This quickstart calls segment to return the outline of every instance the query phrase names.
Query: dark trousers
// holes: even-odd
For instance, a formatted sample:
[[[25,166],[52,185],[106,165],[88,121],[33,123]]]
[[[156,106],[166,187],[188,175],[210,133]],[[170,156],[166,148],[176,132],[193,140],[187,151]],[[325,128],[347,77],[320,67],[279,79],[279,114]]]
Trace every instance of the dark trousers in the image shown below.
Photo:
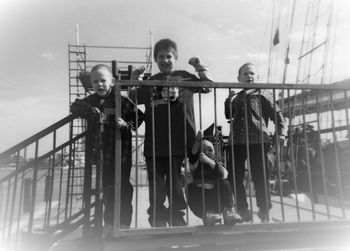
[[[264,210],[270,209],[272,206],[270,198],[270,193],[268,187],[268,183],[269,173],[267,161],[267,153],[269,149],[269,145],[267,144],[264,145],[264,156],[263,156],[261,144],[255,144],[249,145],[250,165],[251,174],[255,189],[256,201],[258,207]],[[236,206],[238,211],[243,210],[248,208],[247,198],[246,197],[246,190],[244,186],[245,170],[245,162],[247,158],[247,150],[246,145],[234,145],[234,157],[235,183],[233,183],[233,174],[231,154],[231,147],[228,147],[228,173],[229,171],[228,179],[231,183],[233,191],[236,188]],[[265,163],[266,178],[264,181],[263,160]],[[266,185],[267,191],[265,188]]]
[[[206,213],[209,210],[220,214],[225,207],[232,208],[233,204],[232,191],[230,183],[228,180],[219,180],[218,184],[220,188],[218,192],[218,185],[211,189],[204,189],[205,203],[205,209]],[[190,183],[188,186],[188,203],[191,210],[198,218],[203,218],[203,204],[202,187],[198,187],[195,183]],[[220,211],[219,208],[219,200],[220,202]]]
[[[186,208],[186,204],[180,180],[181,172],[181,166],[185,157],[180,156],[180,157],[174,156],[171,161],[172,165],[172,172],[170,172],[169,161],[169,157],[155,157],[155,184],[154,181],[153,158],[149,157],[146,157],[146,162],[148,174],[149,190],[149,199],[150,205],[147,211],[149,215],[149,222],[152,224],[154,216],[156,222],[162,220],[169,221],[170,213],[170,208],[165,208],[164,203],[167,196],[170,206],[171,204],[171,199],[170,194],[172,194],[172,219],[173,221],[184,215],[184,212],[180,211]],[[172,180],[172,190],[170,184],[170,180]],[[155,202],[154,199],[154,191],[155,193]],[[155,209],[155,215],[153,214]]]
[[[130,182],[130,176],[132,160],[131,155],[131,143],[127,141],[122,141],[122,145],[121,178],[121,197],[120,206],[121,204],[120,213],[120,224],[126,226],[130,226],[133,210],[132,206],[133,188],[132,184]],[[114,156],[114,152],[108,159],[104,159],[103,174],[102,173],[103,199],[103,203],[105,208],[104,213],[104,222],[109,225],[113,225],[114,219],[114,185],[115,175]]]

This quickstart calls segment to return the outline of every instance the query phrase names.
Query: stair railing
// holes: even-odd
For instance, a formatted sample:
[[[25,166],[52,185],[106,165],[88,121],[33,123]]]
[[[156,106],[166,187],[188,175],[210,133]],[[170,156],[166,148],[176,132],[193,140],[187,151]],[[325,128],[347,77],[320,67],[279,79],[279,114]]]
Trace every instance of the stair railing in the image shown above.
[[[101,215],[101,202],[95,203],[96,199],[101,197],[99,187],[94,184],[93,172],[99,178],[100,168],[98,163],[93,163],[94,150],[100,146],[86,143],[95,138],[89,130],[92,126],[87,126],[87,130],[73,137],[73,128],[72,124],[75,119],[81,119],[74,115],[70,115],[0,154],[0,162],[4,168],[0,169],[0,242],[12,247],[22,246],[29,241],[37,241],[34,237],[40,235],[59,230],[61,236],[67,226],[75,224],[76,228],[83,226],[84,232],[90,231],[93,220],[92,209],[95,208],[94,213]],[[83,181],[83,200],[79,200],[75,188],[78,184],[73,180],[78,176],[74,174],[77,164],[77,152],[82,152],[84,156],[80,156],[80,160],[84,174],[80,177]],[[101,226],[95,222],[94,226],[101,232]],[[93,200],[91,195],[98,195]],[[97,153],[96,160],[100,159]],[[103,221],[99,219],[97,223]]]

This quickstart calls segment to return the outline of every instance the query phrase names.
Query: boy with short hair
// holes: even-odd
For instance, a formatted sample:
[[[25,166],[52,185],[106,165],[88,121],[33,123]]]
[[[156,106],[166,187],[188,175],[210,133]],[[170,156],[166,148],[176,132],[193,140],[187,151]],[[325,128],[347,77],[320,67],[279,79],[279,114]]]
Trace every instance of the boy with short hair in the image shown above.
[[[149,223],[154,227],[162,227],[166,226],[166,222],[174,226],[182,226],[188,224],[183,220],[184,211],[186,204],[180,180],[181,170],[181,166],[184,160],[185,152],[189,152],[195,139],[195,120],[194,113],[193,94],[197,92],[207,93],[211,90],[209,88],[177,87],[145,87],[137,88],[137,104],[145,104],[145,118],[146,128],[145,133],[144,154],[146,158],[149,186],[149,196],[150,206],[147,211],[149,215]],[[202,64],[198,58],[191,58],[189,62],[195,69],[200,77],[189,73],[187,71],[175,70],[176,62],[178,58],[177,46],[175,42],[169,39],[162,39],[155,44],[154,51],[154,58],[159,68],[160,72],[148,78],[148,80],[183,81],[198,81],[202,80],[211,81],[207,68]],[[144,68],[134,70],[131,79],[138,79]],[[169,206],[172,201],[172,207],[166,208],[164,204],[166,197],[168,197]],[[155,185],[153,179],[155,174]],[[168,146],[171,145],[171,152]],[[170,125],[168,121],[170,116]],[[153,136],[153,129],[155,133]]]
[[[231,225],[242,221],[241,217],[233,211],[233,205],[232,191],[230,183],[227,179],[228,173],[223,163],[215,161],[215,152],[213,143],[203,138],[203,132],[199,131],[189,157],[190,167],[193,179],[193,183],[188,184],[188,202],[192,211],[197,217],[202,218],[204,225],[213,225],[216,223],[221,221],[221,213],[223,214],[224,224]],[[204,190],[204,194],[205,204],[203,209],[203,188]],[[203,219],[203,211],[205,209],[205,214]],[[203,152],[200,151],[202,147]],[[220,202],[220,208],[219,208],[219,200]]]
[[[103,190],[104,216],[105,226],[110,232],[113,228],[114,214],[114,189],[115,167],[115,131],[120,129],[121,133],[122,157],[121,166],[121,228],[129,228],[131,222],[132,210],[132,200],[133,188],[130,182],[130,173],[132,161],[131,154],[131,149],[132,145],[131,138],[131,129],[136,130],[136,109],[139,117],[138,126],[143,122],[143,113],[137,109],[134,103],[127,97],[121,96],[121,118],[115,118],[115,93],[114,84],[115,80],[112,75],[111,69],[107,66],[103,64],[97,64],[91,70],[91,78],[92,86],[95,91],[95,93],[83,99],[77,99],[71,106],[71,112],[85,118],[92,118],[101,113],[104,117],[103,126],[102,143],[103,157],[102,182]]]
[[[275,133],[283,140],[285,136],[284,131],[285,123],[281,112],[275,101],[271,91],[262,89],[259,96],[258,90],[243,90],[236,95],[234,92],[230,92],[228,97],[225,101],[225,115],[231,124],[232,132],[228,141],[230,145],[233,137],[234,157],[235,181],[233,181],[232,166],[231,145],[228,149],[229,182],[235,182],[236,186],[232,185],[233,189],[236,189],[236,193],[237,209],[243,221],[249,221],[253,218],[248,208],[245,188],[243,184],[245,173],[245,162],[247,158],[247,145],[248,145],[250,160],[250,167],[255,188],[257,205],[259,208],[258,215],[262,222],[269,222],[269,210],[272,206],[268,186],[269,171],[267,161],[267,154],[271,145],[268,129],[268,123],[269,119],[275,122],[276,115],[277,121]],[[239,68],[238,75],[238,81],[245,84],[254,83],[256,76],[256,68],[254,64],[250,63],[246,63]],[[264,161],[265,167],[266,180],[264,180]],[[248,129],[245,126],[245,122],[247,118]],[[230,112],[230,105],[232,108],[232,118]],[[247,110],[245,116],[245,103]]]

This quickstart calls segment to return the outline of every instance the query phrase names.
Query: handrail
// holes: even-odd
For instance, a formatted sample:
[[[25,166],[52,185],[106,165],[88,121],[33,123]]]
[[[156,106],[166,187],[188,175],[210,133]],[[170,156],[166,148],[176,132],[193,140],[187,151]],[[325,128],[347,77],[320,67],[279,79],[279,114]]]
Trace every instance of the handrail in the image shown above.
[[[221,88],[254,89],[268,89],[301,90],[305,89],[308,90],[350,90],[350,86],[348,83],[326,84],[290,84],[268,83],[270,84],[262,83],[253,83],[245,84],[247,83],[225,82],[216,82],[213,86],[213,82],[203,81],[185,81],[179,82],[175,81],[155,80],[146,80],[142,81],[134,80],[117,80],[116,84],[124,86],[146,86],[151,87],[162,86],[162,87],[166,86],[173,87],[171,86],[180,87],[197,88],[201,87],[212,88]]]
[[[35,142],[39,139],[49,134],[54,130],[57,129],[70,122],[78,116],[72,115],[68,115],[68,116],[48,127],[32,136],[25,140],[8,149],[1,153],[0,154],[0,159],[2,158],[6,158],[22,149],[31,144]]]
[[[41,161],[46,158],[53,155],[55,153],[60,151],[71,144],[71,143],[75,142],[86,135],[86,132],[84,132],[76,136],[70,140],[55,148],[54,150],[50,151],[34,160],[28,163],[20,168],[9,174],[0,179],[0,184],[15,176],[29,168],[33,167],[33,166]]]

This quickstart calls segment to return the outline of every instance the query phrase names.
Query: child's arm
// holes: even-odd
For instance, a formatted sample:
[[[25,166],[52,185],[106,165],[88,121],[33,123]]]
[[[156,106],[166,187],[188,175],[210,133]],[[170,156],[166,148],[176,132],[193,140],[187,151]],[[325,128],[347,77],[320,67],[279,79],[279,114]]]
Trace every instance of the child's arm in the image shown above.
[[[199,78],[203,81],[208,81],[213,82],[213,81],[212,77],[211,77],[207,66],[202,63],[198,57],[193,57],[191,58],[190,58],[188,63],[194,67],[196,72],[198,72],[198,74]],[[209,93],[211,90],[211,88],[202,88],[202,92],[205,93]]]
[[[199,160],[201,163],[209,165],[215,172],[217,175],[219,179],[227,179],[228,175],[228,172],[224,166],[220,163],[216,162],[203,153],[200,153],[199,156]]]
[[[235,108],[233,104],[232,106],[233,100],[232,98],[235,96],[236,93],[234,91],[230,91],[228,96],[225,101],[224,106],[225,115],[226,119],[230,120],[231,119],[230,108],[231,105],[232,109],[232,117],[233,117],[235,113]]]
[[[86,117],[92,116],[100,114],[100,110],[96,107],[89,103],[87,98],[83,99],[76,99],[74,103],[73,102],[70,108],[71,113],[79,116]]]
[[[136,94],[137,96],[137,103],[138,105],[143,104],[145,104],[149,102],[152,95],[152,88],[143,86],[144,87],[137,87],[130,90],[129,95],[130,99],[135,102],[136,102]],[[132,71],[131,75],[130,80],[137,80],[142,81],[143,79],[142,77],[144,73],[145,69],[145,67],[144,66],[140,66]]]
[[[190,170],[193,171],[197,169],[198,167],[199,158],[198,160],[199,155],[198,154],[200,150],[201,142],[203,138],[203,134],[201,130],[199,130],[197,134],[196,139],[192,147],[189,157],[190,166]]]
[[[286,123],[279,106],[275,103],[275,101],[271,92],[264,92],[264,95],[262,95],[263,99],[266,103],[269,111],[269,117],[275,124],[276,129],[275,132],[276,136],[278,136],[280,140],[284,140],[286,136]],[[275,117],[275,113],[276,115],[276,120]]]
[[[121,96],[122,100],[122,117],[125,119],[119,118],[117,120],[117,126],[124,127],[135,130],[138,128],[135,126],[140,126],[144,120],[144,114],[141,110],[140,111],[132,100],[127,97],[123,96]],[[138,123],[136,123],[136,112],[138,116]],[[120,123],[118,121],[119,119]]]
[[[200,129],[197,134],[196,139],[192,147],[191,151],[192,155],[197,155],[200,149],[202,138],[203,140],[203,133]]]

